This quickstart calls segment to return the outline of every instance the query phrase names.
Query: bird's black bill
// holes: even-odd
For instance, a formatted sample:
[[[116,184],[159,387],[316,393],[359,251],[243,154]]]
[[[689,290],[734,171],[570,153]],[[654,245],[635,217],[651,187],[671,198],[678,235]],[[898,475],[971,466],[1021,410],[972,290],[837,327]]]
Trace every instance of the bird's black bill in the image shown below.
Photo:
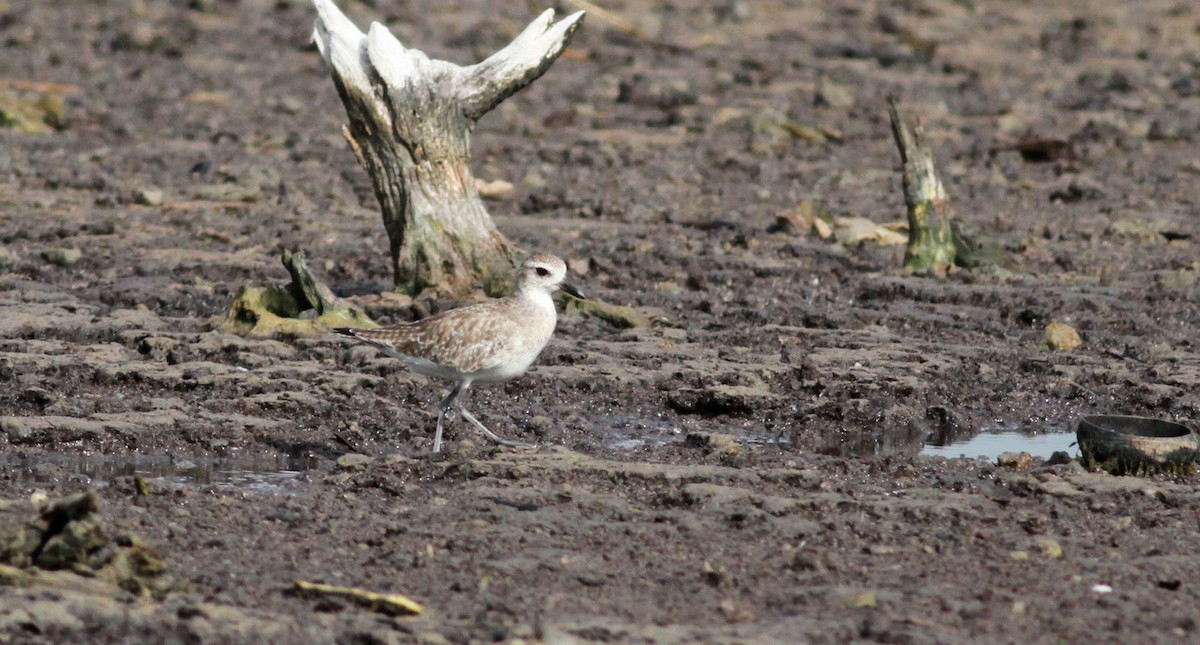
[[[560,284],[560,289],[566,293],[578,299],[587,299],[585,295],[575,287],[568,283],[564,282]]]

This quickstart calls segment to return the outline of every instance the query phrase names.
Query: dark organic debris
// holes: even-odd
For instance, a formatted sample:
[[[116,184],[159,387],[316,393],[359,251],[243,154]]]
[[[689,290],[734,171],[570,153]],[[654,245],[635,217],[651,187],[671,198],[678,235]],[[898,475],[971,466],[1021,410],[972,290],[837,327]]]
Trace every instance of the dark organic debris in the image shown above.
[[[0,501],[0,562],[25,573],[3,576],[14,583],[35,587],[39,582],[39,571],[66,570],[110,584],[136,597],[161,599],[169,593],[182,587],[182,581],[154,550],[144,545],[133,535],[123,533],[110,537],[98,515],[99,497],[91,491],[37,504],[26,502]]]

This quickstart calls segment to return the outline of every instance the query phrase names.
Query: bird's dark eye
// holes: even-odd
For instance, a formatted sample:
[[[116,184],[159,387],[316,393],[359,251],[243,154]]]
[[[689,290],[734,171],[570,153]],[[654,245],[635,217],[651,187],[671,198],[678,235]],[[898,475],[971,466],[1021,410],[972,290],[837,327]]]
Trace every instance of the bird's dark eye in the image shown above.
[[[550,275],[550,271],[543,267],[536,267],[535,270],[538,275],[544,277]]]

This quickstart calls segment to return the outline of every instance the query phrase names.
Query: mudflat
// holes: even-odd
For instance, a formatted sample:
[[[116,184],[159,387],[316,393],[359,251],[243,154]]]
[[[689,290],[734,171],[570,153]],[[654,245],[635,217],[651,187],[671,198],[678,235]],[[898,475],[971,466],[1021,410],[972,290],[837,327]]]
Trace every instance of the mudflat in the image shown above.
[[[332,336],[245,338],[221,326],[241,287],[286,283],[282,252],[302,249],[316,275],[379,322],[409,320],[462,303],[393,294],[386,239],[370,184],[340,135],[346,116],[310,38],[315,12],[307,2],[250,0],[42,3],[0,2],[0,528],[35,541],[0,548],[0,638],[5,642],[685,643],[1194,641],[1198,629],[1200,493],[1194,478],[1133,478],[1086,472],[1077,461],[953,459],[918,455],[924,441],[990,431],[1065,432],[1088,413],[1138,414],[1200,424],[1200,263],[1197,252],[1200,15],[1185,2],[965,3],[606,2],[635,28],[592,11],[562,58],[542,78],[483,118],[473,137],[475,175],[512,184],[485,197],[500,230],[523,248],[567,257],[572,282],[596,299],[632,307],[648,324],[630,328],[567,306],[551,345],[523,378],[471,391],[470,408],[497,434],[539,446],[529,450],[488,447],[461,418],[449,424],[445,453],[430,454],[436,404],[446,386],[406,372],[399,362]],[[1002,265],[925,278],[900,271],[903,247],[848,235],[851,227],[904,221],[899,162],[885,108],[890,95],[925,128],[958,216],[996,247]],[[378,19],[407,45],[463,65],[503,48],[541,9],[520,3],[350,3],[341,7],[361,28]],[[416,618],[295,587],[298,580],[408,596],[425,608]],[[1047,325],[1069,324],[1083,343],[1069,352],[1046,347]],[[38,505],[89,491],[62,512],[39,518]]]

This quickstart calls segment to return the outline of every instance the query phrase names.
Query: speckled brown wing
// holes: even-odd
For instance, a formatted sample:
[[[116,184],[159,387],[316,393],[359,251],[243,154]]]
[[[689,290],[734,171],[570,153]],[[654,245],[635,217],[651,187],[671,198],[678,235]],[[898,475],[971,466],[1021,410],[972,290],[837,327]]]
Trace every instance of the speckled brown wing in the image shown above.
[[[506,361],[511,346],[520,338],[520,325],[510,316],[498,311],[505,301],[494,301],[453,310],[416,323],[416,332],[409,341],[394,348],[398,353],[413,356],[465,372],[475,372],[492,368]]]
[[[375,329],[340,329],[334,331],[359,339],[386,350],[464,372],[474,372],[493,368],[505,362],[516,339],[522,334],[519,324],[510,316],[499,310],[510,303],[498,300],[455,309],[419,321]]]

